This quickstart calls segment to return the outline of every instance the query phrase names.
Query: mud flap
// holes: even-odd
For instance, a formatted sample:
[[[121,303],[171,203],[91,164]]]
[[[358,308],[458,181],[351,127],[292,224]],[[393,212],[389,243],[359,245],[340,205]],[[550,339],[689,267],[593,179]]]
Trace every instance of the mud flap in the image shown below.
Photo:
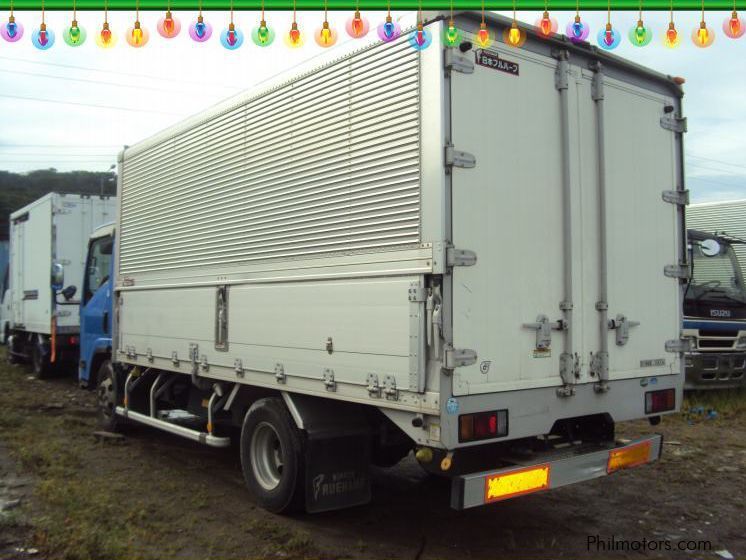
[[[325,432],[308,433],[305,455],[306,473],[306,510],[310,513],[329,511],[368,503],[371,498],[370,459],[370,438],[367,429],[342,434]]]

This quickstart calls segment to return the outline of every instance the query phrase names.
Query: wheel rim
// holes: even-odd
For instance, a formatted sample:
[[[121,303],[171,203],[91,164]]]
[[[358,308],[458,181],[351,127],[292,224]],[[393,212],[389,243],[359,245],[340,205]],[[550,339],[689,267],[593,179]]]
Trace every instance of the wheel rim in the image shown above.
[[[266,422],[261,422],[255,429],[252,436],[250,449],[252,469],[257,481],[264,490],[274,490],[280,483],[283,471],[282,446],[277,432],[273,426]]]
[[[115,404],[114,386],[111,377],[107,376],[100,384],[98,390],[98,400],[99,408],[106,419],[113,417]]]

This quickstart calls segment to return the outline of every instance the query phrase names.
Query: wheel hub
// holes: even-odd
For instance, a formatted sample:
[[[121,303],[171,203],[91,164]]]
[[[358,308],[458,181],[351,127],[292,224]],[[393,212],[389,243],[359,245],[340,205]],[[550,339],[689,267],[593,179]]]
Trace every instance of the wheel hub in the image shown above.
[[[272,425],[266,422],[261,422],[256,428],[252,436],[250,450],[252,469],[258,483],[266,490],[274,490],[280,484],[284,465],[283,460],[282,445],[275,429]]]

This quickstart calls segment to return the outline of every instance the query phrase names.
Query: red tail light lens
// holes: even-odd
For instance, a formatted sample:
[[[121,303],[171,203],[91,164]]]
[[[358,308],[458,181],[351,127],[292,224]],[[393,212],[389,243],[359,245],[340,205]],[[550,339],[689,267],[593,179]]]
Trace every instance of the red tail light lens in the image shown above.
[[[647,392],[645,394],[645,414],[651,414],[658,413],[675,409],[675,389],[672,388],[663,390]]]
[[[79,337],[75,336],[70,336],[68,339],[68,344],[71,345],[77,345],[79,342]]]
[[[508,433],[508,410],[500,410],[498,411],[493,411],[469,414],[459,416],[459,442],[464,442],[488,439],[506,436]]]

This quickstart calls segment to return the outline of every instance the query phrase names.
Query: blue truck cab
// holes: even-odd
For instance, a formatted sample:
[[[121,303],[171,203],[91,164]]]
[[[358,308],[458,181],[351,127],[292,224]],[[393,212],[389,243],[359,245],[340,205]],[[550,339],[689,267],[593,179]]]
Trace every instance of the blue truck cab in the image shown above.
[[[97,228],[91,235],[89,239],[80,311],[80,345],[79,382],[81,386],[94,388],[97,383],[97,375],[102,365],[109,362],[111,358],[112,304],[112,289],[115,225],[111,223]]]

